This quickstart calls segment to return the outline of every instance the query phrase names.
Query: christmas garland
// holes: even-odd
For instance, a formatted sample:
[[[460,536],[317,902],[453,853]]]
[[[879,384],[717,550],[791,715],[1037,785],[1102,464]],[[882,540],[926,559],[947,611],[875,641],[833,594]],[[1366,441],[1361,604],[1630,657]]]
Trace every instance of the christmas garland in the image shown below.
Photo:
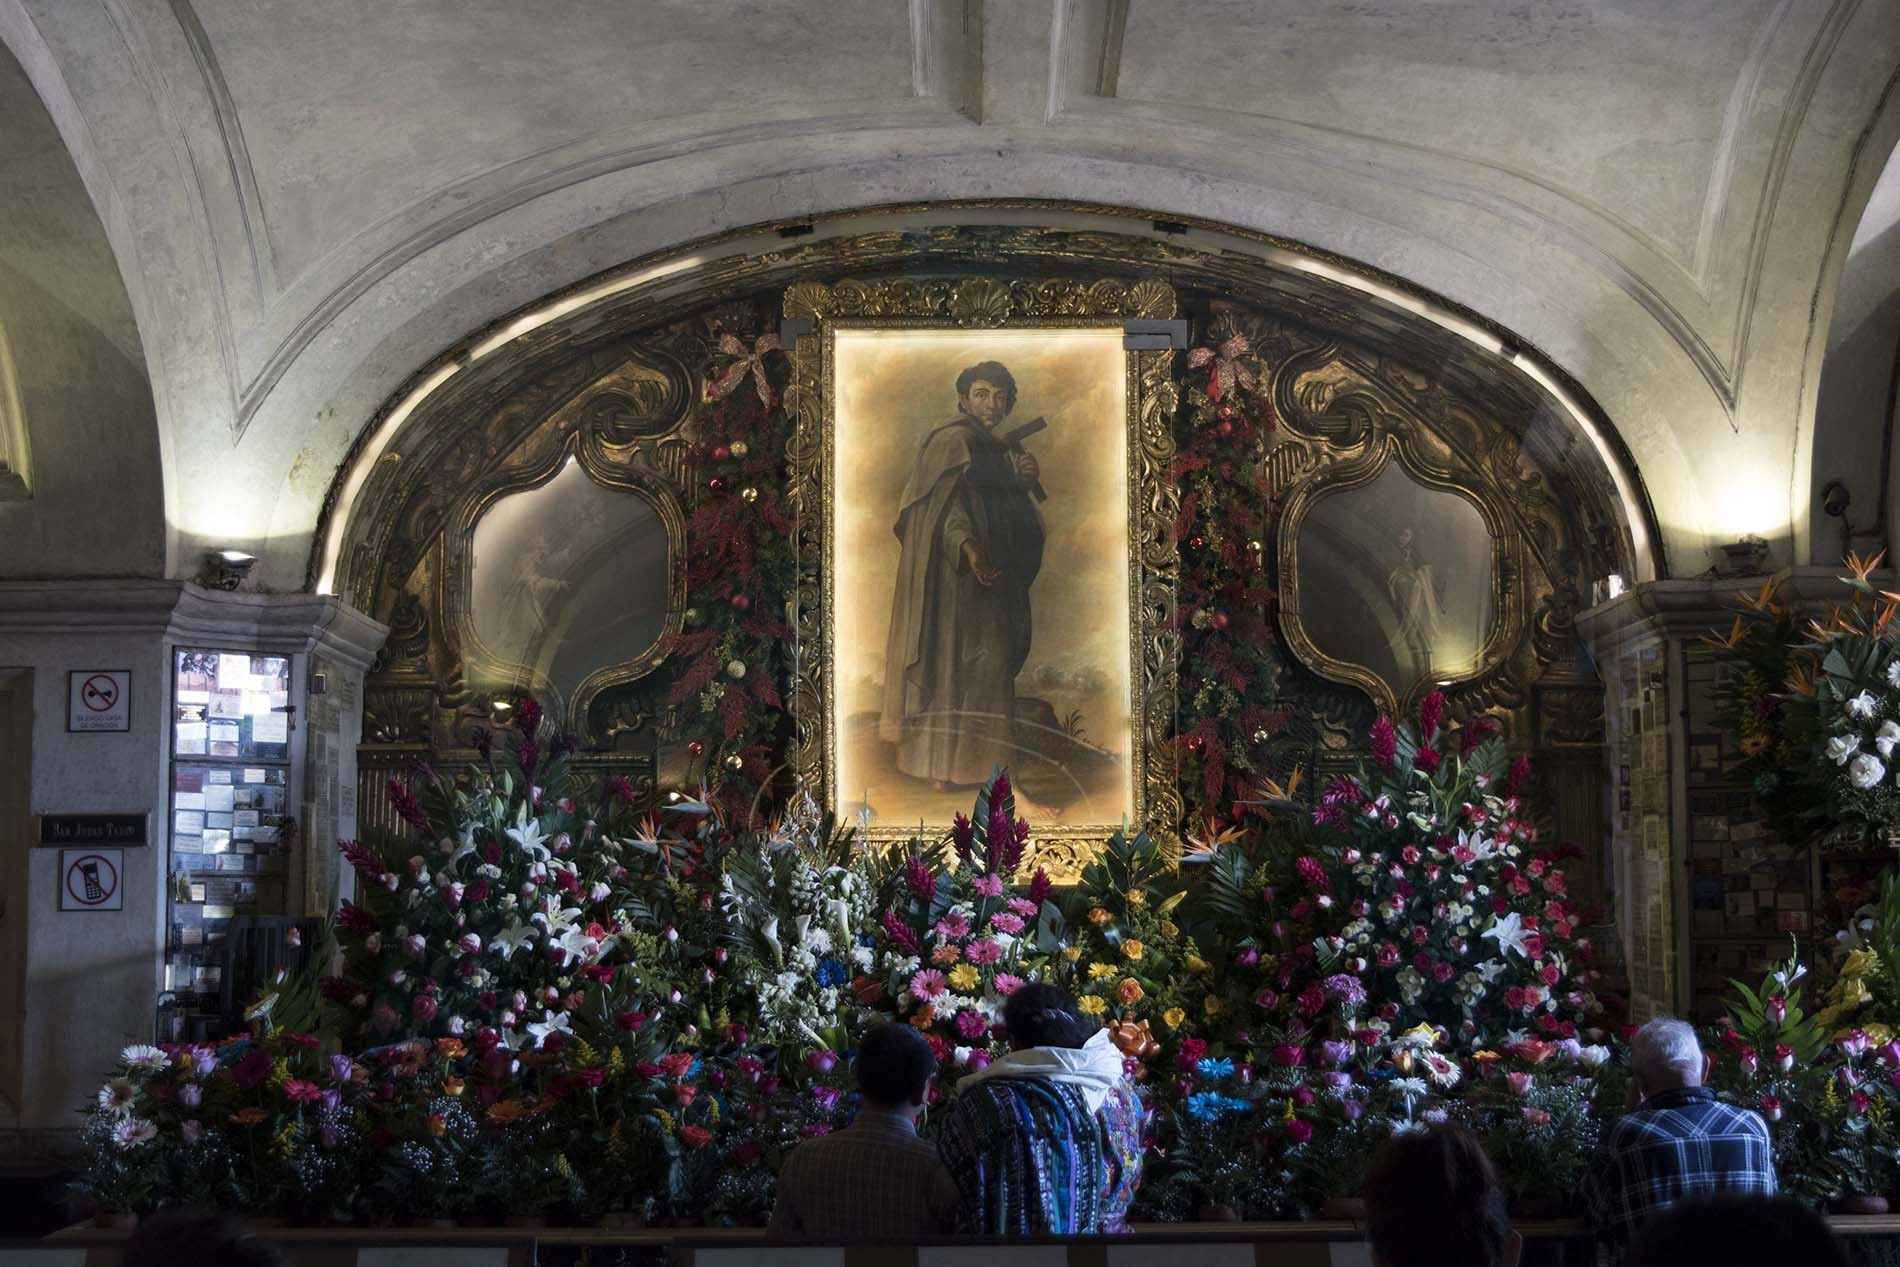
[[[696,445],[689,468],[693,498],[686,524],[688,604],[683,629],[668,648],[676,673],[667,701],[681,710],[677,724],[693,767],[722,806],[748,817],[787,795],[781,756],[788,732],[789,628],[782,614],[796,572],[784,455],[795,424],[781,402],[790,364],[775,334],[746,339],[728,331],[719,333],[703,399],[690,429]],[[1198,829],[1210,820],[1239,818],[1295,791],[1277,786],[1264,766],[1270,743],[1287,719],[1272,707],[1281,668],[1264,556],[1274,514],[1264,457],[1275,416],[1250,339],[1216,321],[1213,343],[1187,353],[1172,476],[1185,490],[1174,528],[1181,552],[1176,623],[1182,645],[1177,733],[1188,822],[1169,826]]]

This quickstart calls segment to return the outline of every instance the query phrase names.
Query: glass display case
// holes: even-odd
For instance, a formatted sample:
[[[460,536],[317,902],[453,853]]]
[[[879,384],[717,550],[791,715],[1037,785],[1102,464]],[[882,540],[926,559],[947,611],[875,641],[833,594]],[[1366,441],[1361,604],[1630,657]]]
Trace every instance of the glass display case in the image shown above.
[[[217,1037],[222,1024],[226,941],[236,919],[281,913],[285,909],[286,861],[291,842],[291,660],[286,656],[179,647],[174,660],[171,785],[168,825],[170,887],[165,987],[170,1004],[160,1008],[159,1038],[186,1042]]]

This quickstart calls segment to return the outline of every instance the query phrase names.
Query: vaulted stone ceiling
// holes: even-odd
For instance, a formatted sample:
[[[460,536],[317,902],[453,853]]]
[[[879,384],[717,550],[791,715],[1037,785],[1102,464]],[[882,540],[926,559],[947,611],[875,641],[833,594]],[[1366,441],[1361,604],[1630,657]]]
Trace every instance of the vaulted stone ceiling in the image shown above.
[[[640,254],[750,224],[922,199],[1041,198],[1122,205],[1228,222],[1322,247],[1418,282],[1514,330],[1575,376],[1606,409],[1642,467],[1680,571],[1700,571],[1708,542],[1759,530],[1805,553],[1814,398],[1835,281],[1866,199],[1899,134],[1900,0],[1392,0],[1342,5],[1314,0],[838,0],[798,7],[716,0],[0,0],[0,36],[30,76],[83,176],[124,274],[156,394],[175,567],[207,543],[261,546],[268,584],[297,585],[317,508],[346,448],[382,400],[418,367],[469,332],[544,293]]]

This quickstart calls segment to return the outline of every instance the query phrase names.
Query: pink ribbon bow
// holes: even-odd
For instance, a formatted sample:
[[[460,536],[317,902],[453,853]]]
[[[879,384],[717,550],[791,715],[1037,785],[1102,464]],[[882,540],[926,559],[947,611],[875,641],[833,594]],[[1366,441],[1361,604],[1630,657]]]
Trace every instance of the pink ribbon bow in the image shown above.
[[[1250,341],[1243,335],[1235,334],[1222,341],[1218,349],[1199,347],[1189,352],[1188,363],[1189,368],[1200,368],[1213,363],[1207,390],[1210,400],[1219,401],[1224,394],[1230,394],[1238,384],[1252,390],[1258,386],[1257,375],[1239,359],[1251,351]]]
[[[769,354],[782,349],[777,334],[763,334],[756,339],[750,352],[736,335],[725,333],[719,340],[719,351],[736,359],[709,384],[708,393],[714,399],[722,399],[731,394],[750,373],[761,401],[768,410],[775,404],[775,397],[764,367],[764,359]]]

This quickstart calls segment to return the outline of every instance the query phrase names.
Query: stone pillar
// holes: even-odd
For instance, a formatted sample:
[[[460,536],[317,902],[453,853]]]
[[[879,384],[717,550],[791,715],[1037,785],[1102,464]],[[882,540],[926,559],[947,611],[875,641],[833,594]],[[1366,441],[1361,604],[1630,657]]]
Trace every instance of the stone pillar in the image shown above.
[[[184,645],[291,656],[292,811],[326,836],[300,831],[286,896],[291,915],[320,910],[331,884],[334,834],[353,831],[353,804],[339,789],[352,788],[363,675],[385,630],[331,597],[221,592],[174,580],[0,581],[0,762],[20,771],[26,812],[15,814],[10,795],[0,827],[0,948],[18,946],[0,967],[0,1006],[18,1009],[0,1022],[0,1157],[54,1155],[69,1146],[79,1108],[127,1044],[153,1041],[169,923],[170,755],[173,650]],[[147,844],[124,849],[123,910],[61,913],[58,900],[60,850],[36,846],[30,814],[108,812],[143,815]],[[107,669],[130,671],[128,731],[96,733],[67,730],[69,673]],[[309,706],[311,665],[325,677],[320,707]]]

